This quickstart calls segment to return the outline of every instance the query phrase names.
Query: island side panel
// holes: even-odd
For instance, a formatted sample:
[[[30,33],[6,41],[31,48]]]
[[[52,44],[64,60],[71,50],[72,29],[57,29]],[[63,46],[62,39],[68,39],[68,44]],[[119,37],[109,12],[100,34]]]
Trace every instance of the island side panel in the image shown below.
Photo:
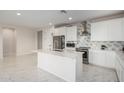
[[[57,76],[65,80],[66,81],[75,82],[76,80],[76,58],[74,59],[66,57],[59,56],[46,53],[42,52],[38,52],[38,67],[44,70]]]
[[[81,81],[81,79],[83,75],[82,76],[83,68],[83,64],[82,60],[83,62],[82,53],[77,53],[77,57],[76,61],[77,59],[76,64],[76,81]]]

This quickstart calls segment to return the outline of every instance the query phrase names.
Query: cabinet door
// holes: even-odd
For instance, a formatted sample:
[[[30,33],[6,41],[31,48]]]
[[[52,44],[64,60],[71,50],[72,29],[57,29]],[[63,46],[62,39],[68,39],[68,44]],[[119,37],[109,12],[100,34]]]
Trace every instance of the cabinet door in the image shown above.
[[[71,41],[71,36],[72,38],[71,33],[72,35],[70,27],[67,27],[66,30],[66,41]]]
[[[58,29],[55,29],[53,34],[54,36],[58,36],[59,34],[59,33]]]
[[[91,50],[89,50],[89,63],[93,64],[93,51]]]
[[[104,51],[106,52],[105,57],[106,55],[105,59],[106,57],[105,65],[106,67],[111,68],[115,68],[115,53],[112,51]]]
[[[65,35],[65,27],[62,27],[58,29],[59,33],[59,35]]]
[[[107,27],[108,23],[107,21],[101,21],[103,22],[92,23],[91,26],[91,41],[107,41],[107,29],[108,31]]]
[[[122,41],[122,18],[118,18],[118,19],[109,20],[108,23],[108,33],[107,31],[108,37],[108,41]]]
[[[122,41],[124,41],[124,18],[122,18]]]
[[[115,57],[114,52],[108,51],[110,52],[106,51],[90,51],[89,54],[89,61],[92,65],[93,64],[106,67],[111,68],[115,68]]]
[[[93,51],[89,52],[90,54],[90,63],[101,66],[105,66],[106,59],[106,55],[105,52],[99,51]]]
[[[119,18],[115,19],[104,21],[93,23],[91,25],[91,40],[94,41],[124,41],[124,35],[123,37],[124,33],[124,18]]]
[[[119,81],[124,82],[124,68],[122,68],[121,71],[121,80]]]
[[[116,57],[115,63],[115,67],[119,81],[122,82],[124,82],[124,69],[120,63],[121,59],[120,61],[118,57]]]
[[[56,28],[54,31],[54,36],[66,35],[65,31],[65,27],[60,27],[62,28]]]
[[[121,68],[118,58],[116,58],[116,64],[115,62],[116,65],[115,66],[117,74],[119,81],[121,80]]]
[[[73,26],[72,29],[72,33],[70,34],[74,37],[72,37],[73,41],[77,41],[77,26]]]
[[[77,41],[77,27],[75,26],[71,26],[73,27],[67,27],[66,30],[66,37],[67,35],[66,41]]]
[[[106,67],[106,60],[107,62],[106,57],[106,52],[104,51],[101,51],[97,52],[97,63],[98,65]]]

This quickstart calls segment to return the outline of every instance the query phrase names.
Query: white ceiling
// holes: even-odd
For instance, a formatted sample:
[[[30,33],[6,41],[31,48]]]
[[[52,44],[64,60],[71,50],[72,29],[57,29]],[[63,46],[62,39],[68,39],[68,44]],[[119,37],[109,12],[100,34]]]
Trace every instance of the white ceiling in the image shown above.
[[[51,22],[54,24],[59,24],[67,22],[71,23],[72,22],[83,21],[89,19],[105,16],[119,13],[124,12],[121,10],[69,10],[68,9],[67,14],[63,14],[58,10],[22,10],[18,11],[14,10],[0,10],[0,24],[8,25],[21,26],[32,28],[38,29],[44,26],[48,26],[50,21]],[[22,14],[19,16],[17,16],[16,13],[19,12]],[[72,17],[73,19],[70,21],[69,22],[68,17]]]

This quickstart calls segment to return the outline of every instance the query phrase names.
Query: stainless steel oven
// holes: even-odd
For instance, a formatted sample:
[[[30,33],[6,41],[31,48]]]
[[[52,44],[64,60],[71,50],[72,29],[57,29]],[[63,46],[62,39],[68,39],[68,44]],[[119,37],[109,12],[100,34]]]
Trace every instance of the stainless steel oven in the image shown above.
[[[71,48],[75,48],[75,43],[72,43],[68,42],[67,44],[66,42],[66,47]]]
[[[82,57],[82,62],[85,64],[89,64],[89,47],[79,47],[81,48],[76,48],[76,51],[79,52],[83,52]]]

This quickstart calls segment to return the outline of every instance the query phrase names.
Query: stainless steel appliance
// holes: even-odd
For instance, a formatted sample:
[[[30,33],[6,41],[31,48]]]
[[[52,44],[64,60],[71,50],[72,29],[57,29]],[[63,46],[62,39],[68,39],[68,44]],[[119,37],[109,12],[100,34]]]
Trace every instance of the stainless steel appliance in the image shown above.
[[[76,51],[79,52],[83,52],[82,57],[83,60],[82,60],[84,64],[89,64],[89,47],[79,47],[81,48],[76,48]]]
[[[86,22],[88,21],[84,21],[83,23],[82,21],[82,25],[83,27],[81,35],[83,36],[87,36],[91,34],[87,31],[91,28],[89,28],[90,26],[91,25]]]
[[[63,35],[61,36],[53,36],[53,50],[58,51],[60,51],[64,49],[65,47],[65,36]]]
[[[75,47],[75,43],[68,42],[67,44],[66,42],[66,47],[73,48]]]
[[[123,45],[122,50],[124,53],[124,47]]]

